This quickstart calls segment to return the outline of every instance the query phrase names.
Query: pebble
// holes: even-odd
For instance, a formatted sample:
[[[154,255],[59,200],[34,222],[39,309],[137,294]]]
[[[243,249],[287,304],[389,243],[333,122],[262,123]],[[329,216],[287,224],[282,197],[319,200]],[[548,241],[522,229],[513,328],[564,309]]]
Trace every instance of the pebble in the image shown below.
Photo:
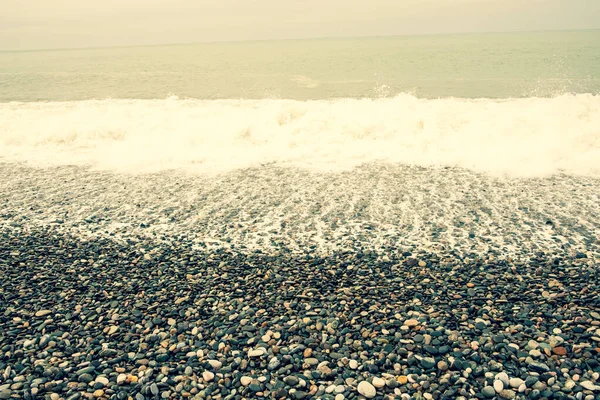
[[[499,397],[505,399],[513,399],[516,397],[516,393],[512,390],[508,389],[505,389],[499,393]]]
[[[567,351],[565,347],[554,347],[552,350],[553,353],[560,356],[565,356],[567,353]]]
[[[241,382],[242,386],[249,386],[253,379],[250,377],[246,376],[242,376],[240,379],[240,384]]]
[[[499,372],[501,373],[496,374],[495,378],[496,380],[500,380],[503,384],[505,388],[506,387],[510,386],[510,380],[508,375],[504,372]]]
[[[435,359],[430,357],[425,357],[423,358],[422,358],[420,363],[423,368],[428,369],[433,368],[435,365]]]
[[[489,398],[493,398],[496,394],[495,388],[491,386],[486,386],[482,389],[481,393],[486,397]]]
[[[378,377],[373,377],[372,381],[372,385],[377,389],[382,389],[384,386],[385,388],[385,380],[382,379]]]
[[[271,370],[277,369],[280,365],[281,364],[280,360],[276,357],[272,357],[269,362],[268,365],[268,369]]]
[[[260,349],[254,349],[249,351],[248,354],[249,357],[260,357],[265,354],[265,350],[262,348],[258,348]]]
[[[205,371],[202,373],[202,377],[205,382],[209,382],[213,380],[215,375],[211,372],[209,371]]]
[[[56,390],[59,397],[128,399],[211,398],[334,398],[384,397],[433,399],[450,398],[554,398],[566,393],[578,400],[597,392],[599,323],[588,312],[597,292],[594,281],[581,279],[589,264],[573,264],[566,256],[556,265],[551,257],[532,254],[524,262],[452,253],[427,254],[418,249],[410,251],[426,266],[410,268],[390,250],[389,261],[383,262],[375,252],[318,254],[267,254],[247,249],[242,256],[237,250],[188,249],[175,237],[163,238],[174,243],[168,246],[144,240],[116,245],[109,239],[92,239],[85,243],[56,232],[9,236],[0,226],[0,259],[13,266],[41,261],[42,268],[27,276],[45,289],[32,294],[25,278],[7,268],[2,269],[4,294],[13,300],[0,315],[3,337],[0,344],[0,393],[13,398],[44,397]],[[52,309],[50,314],[32,318],[38,303]],[[50,290],[51,277],[62,271],[64,275],[56,289]],[[574,303],[561,287],[578,294],[581,299]],[[6,243],[25,256],[10,256]],[[534,290],[514,290],[516,286],[539,288]],[[546,284],[550,278],[561,284],[550,287]],[[539,289],[549,291],[546,299],[540,297]],[[142,256],[155,251],[148,260]]]
[[[519,388],[524,382],[522,379],[518,378],[510,378],[509,382],[509,386],[512,388]]]
[[[95,379],[95,382],[100,384],[104,387],[109,385],[109,380],[107,377],[103,376],[100,376]]]
[[[299,382],[299,378],[298,378],[295,376],[291,375],[284,378],[284,382],[288,385],[293,387],[297,386]]]
[[[595,391],[600,391],[600,386],[595,385],[593,382],[589,381],[583,381],[579,382],[579,385],[588,390]]]
[[[362,395],[367,398],[374,398],[376,395],[376,390],[374,386],[368,382],[367,381],[364,381],[360,382],[357,388],[358,392]]]
[[[43,317],[48,315],[52,313],[52,311],[47,309],[44,309],[37,311],[35,314],[36,317]]]
[[[498,379],[493,382],[493,387],[496,392],[497,393],[501,393],[504,388],[504,384],[500,379],[499,381]]]
[[[437,363],[438,370],[439,369],[441,371],[447,371],[448,369],[448,365],[445,361],[441,360]]]

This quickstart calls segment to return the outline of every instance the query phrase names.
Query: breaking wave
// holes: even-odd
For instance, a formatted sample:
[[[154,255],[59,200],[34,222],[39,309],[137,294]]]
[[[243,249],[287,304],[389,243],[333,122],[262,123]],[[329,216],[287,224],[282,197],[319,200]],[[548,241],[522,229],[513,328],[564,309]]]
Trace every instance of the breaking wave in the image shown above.
[[[68,165],[88,165],[94,168],[133,173],[155,172],[168,169],[182,169],[202,173],[219,173],[241,168],[272,164],[324,171],[351,169],[361,164],[374,162],[397,163],[425,166],[455,166],[481,172],[519,176],[542,176],[561,172],[586,175],[600,173],[600,96],[586,94],[557,96],[553,98],[489,99],[421,99],[405,93],[392,98],[305,101],[283,100],[201,100],[172,98],[157,100],[99,100],[64,102],[0,103],[0,160],[26,163],[37,166]]]

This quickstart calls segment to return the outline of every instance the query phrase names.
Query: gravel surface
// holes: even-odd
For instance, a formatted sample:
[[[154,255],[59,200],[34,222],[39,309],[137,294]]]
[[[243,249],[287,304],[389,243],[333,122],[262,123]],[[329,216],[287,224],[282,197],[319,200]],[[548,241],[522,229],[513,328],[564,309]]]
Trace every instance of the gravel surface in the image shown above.
[[[347,172],[326,174],[269,166],[216,176],[190,175],[175,171],[151,175],[127,175],[75,167],[36,169],[24,165],[0,163],[0,399],[248,399],[252,398],[307,399],[600,399],[600,203],[598,178],[561,175],[535,179],[504,179],[451,168],[425,168],[372,164]]]
[[[582,254],[572,258],[559,258],[540,252],[525,261],[498,260],[493,254],[464,257],[453,253],[407,253],[383,262],[375,251],[334,252],[327,256],[286,252],[272,253],[195,249],[194,241],[181,235],[168,246],[141,239],[122,243],[108,239],[83,240],[49,228],[27,233],[6,229],[0,234],[1,275],[0,398],[97,398],[134,399],[177,398],[236,399],[260,397],[301,399],[306,398],[464,398],[597,399],[600,395],[600,285],[598,265]]]

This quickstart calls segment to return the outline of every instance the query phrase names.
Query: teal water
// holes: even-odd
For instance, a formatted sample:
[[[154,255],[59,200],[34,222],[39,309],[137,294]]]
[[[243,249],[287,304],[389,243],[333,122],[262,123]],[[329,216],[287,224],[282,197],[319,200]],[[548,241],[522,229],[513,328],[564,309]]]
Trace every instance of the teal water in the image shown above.
[[[547,97],[567,93],[600,93],[600,31],[574,31],[570,32],[553,32],[335,39],[225,43],[140,47],[18,52],[0,52],[0,102],[15,101],[61,101],[91,99],[163,99],[170,96],[199,99],[285,99],[376,98],[408,93],[420,98],[457,97],[462,98],[481,98]]]

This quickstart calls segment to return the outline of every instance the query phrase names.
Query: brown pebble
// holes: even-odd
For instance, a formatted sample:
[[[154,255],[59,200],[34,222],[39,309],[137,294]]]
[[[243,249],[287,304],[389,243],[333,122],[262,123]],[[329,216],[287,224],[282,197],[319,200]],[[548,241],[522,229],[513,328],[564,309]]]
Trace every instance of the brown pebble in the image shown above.
[[[475,285],[472,283],[470,282],[465,285],[469,288],[473,288]]]
[[[563,356],[567,354],[567,352],[566,348],[562,347],[554,347],[552,350],[554,354],[561,356]]]

